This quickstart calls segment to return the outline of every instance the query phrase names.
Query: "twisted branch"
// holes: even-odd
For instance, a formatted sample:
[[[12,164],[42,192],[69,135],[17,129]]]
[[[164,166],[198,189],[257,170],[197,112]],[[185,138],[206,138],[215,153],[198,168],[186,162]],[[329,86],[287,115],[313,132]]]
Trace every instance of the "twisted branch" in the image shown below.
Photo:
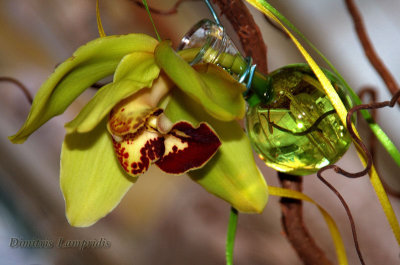
[[[370,132],[369,135],[369,150],[371,154],[375,168],[377,168],[376,150],[377,138],[374,134]],[[359,91],[359,96],[361,99],[367,94],[369,94],[370,98],[370,102],[372,102],[372,103],[377,101],[377,94],[374,88],[370,87],[366,87]],[[395,198],[400,198],[400,192],[395,190],[389,185],[388,185],[384,179],[381,179],[382,184],[386,192],[392,196],[397,197]],[[377,121],[377,113],[376,109],[372,109],[371,111],[371,115],[374,121]]]
[[[0,77],[0,82],[9,82],[15,84],[24,94],[29,103],[32,104],[33,100],[33,98],[31,94],[27,88],[19,81],[16,79],[9,77]]]
[[[264,73],[268,73],[267,60],[267,48],[263,40],[260,29],[255,22],[250,12],[244,3],[240,0],[213,0],[219,7],[221,11],[221,15],[225,15],[232,25],[239,38],[244,51],[245,55],[253,58],[255,64],[257,64],[257,70]]]
[[[317,176],[328,188],[332,190],[339,199],[345,209],[347,215],[350,222],[353,238],[355,246],[360,262],[364,265],[365,263],[363,259],[358,240],[354,220],[351,213],[350,209],[344,199],[341,195],[327,180],[322,177],[323,172],[329,169],[333,169],[336,173],[340,174],[349,178],[358,178],[363,176],[370,172],[372,165],[372,156],[368,149],[362,141],[356,134],[353,127],[351,122],[351,118],[354,113],[364,109],[376,109],[386,107],[393,107],[400,97],[400,89],[393,97],[390,101],[387,101],[375,103],[364,104],[353,107],[348,113],[346,119],[347,128],[351,136],[356,143],[356,147],[362,150],[367,159],[367,164],[365,168],[361,171],[353,173],[344,170],[336,165],[329,165],[322,168],[317,172]]]
[[[393,97],[399,89],[399,87],[397,83],[392,75],[383,62],[379,57],[376,52],[370,40],[366,31],[364,23],[360,13],[357,8],[353,0],[345,0],[345,3],[350,14],[353,20],[356,32],[359,39],[363,47],[365,53],[368,59],[372,65],[379,74],[385,83],[388,89],[391,93]],[[398,99],[399,104],[400,103],[400,99]]]
[[[197,1],[195,0],[177,0],[173,7],[167,10],[162,10],[154,8],[149,6],[149,9],[151,13],[161,15],[170,15],[175,14],[178,12],[178,8],[183,2],[188,1]],[[145,8],[145,7],[142,1],[140,0],[130,0],[134,3],[141,8]]]
[[[303,212],[302,201],[300,200],[285,198],[281,198],[282,224],[286,235],[293,247],[304,264],[311,265],[315,264],[322,265],[333,265],[327,258],[323,250],[319,248],[314,239],[310,234],[303,220]],[[285,188],[301,192],[303,179],[300,177],[278,172],[279,179],[283,188]]]

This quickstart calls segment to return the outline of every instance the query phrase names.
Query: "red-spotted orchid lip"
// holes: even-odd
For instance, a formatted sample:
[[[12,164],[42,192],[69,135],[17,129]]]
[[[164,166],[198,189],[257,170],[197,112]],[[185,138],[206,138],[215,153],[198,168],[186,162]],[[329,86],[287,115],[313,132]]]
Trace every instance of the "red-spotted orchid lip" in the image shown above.
[[[202,167],[216,152],[221,144],[220,140],[213,130],[205,123],[201,123],[196,129],[190,123],[182,121],[174,125],[169,133],[165,135],[164,140],[165,151],[163,156],[155,164],[162,170],[167,173],[174,174],[181,174],[194,169]]]
[[[156,132],[151,132],[143,129],[138,132],[134,134],[124,136],[122,141],[118,142],[113,139],[114,148],[119,162],[125,171],[131,176],[135,177],[147,171],[151,163],[161,158],[164,153],[164,138],[160,134]]]
[[[163,110],[158,108],[154,109],[143,107],[132,108],[130,103],[117,105],[111,113],[108,124],[108,128],[113,137],[114,148],[119,162],[124,170],[131,176],[136,177],[146,172],[151,164],[154,163],[162,170],[167,173],[174,174],[182,174],[190,170],[202,167],[205,163],[211,159],[218,149],[221,143],[217,135],[206,123],[202,123],[196,128],[186,121],[179,122],[168,127],[168,131],[163,128],[159,128],[159,124],[165,124],[167,118],[163,114]],[[163,120],[161,123],[159,119]]]

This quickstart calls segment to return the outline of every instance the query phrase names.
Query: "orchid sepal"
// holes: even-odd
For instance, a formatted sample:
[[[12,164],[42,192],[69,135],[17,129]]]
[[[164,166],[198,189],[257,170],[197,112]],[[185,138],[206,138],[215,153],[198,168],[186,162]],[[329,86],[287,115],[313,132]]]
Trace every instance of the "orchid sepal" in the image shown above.
[[[256,166],[249,140],[240,125],[235,121],[225,122],[215,119],[202,110],[201,106],[180,91],[175,90],[165,110],[166,116],[173,122],[185,120],[195,125],[202,121],[206,121],[215,131],[222,143],[214,157],[202,168],[189,172],[189,176],[209,192],[226,201],[239,211],[249,213],[261,213],[263,210],[268,200],[268,189],[264,178],[257,166]]]
[[[113,149],[112,140],[106,129],[104,120],[98,126],[88,133],[77,133],[67,134],[64,141],[61,152],[60,183],[61,189],[65,200],[67,221],[73,226],[82,227],[90,226],[113,210],[119,203],[122,198],[136,180],[126,174],[119,165]]]
[[[158,42],[153,38],[143,34],[130,34],[121,36],[110,36],[96,39],[91,41],[77,49],[71,57],[57,67],[54,72],[42,85],[36,95],[32,104],[31,110],[26,121],[17,133],[9,138],[13,143],[22,143],[36,130],[46,122],[53,117],[62,114],[66,109],[83,91],[94,83],[113,73],[124,55],[137,51],[153,52]]]
[[[245,103],[242,94],[245,89],[244,85],[237,82],[234,78],[219,67],[212,64],[208,64],[192,67],[172,49],[169,41],[163,41],[155,48],[155,60],[158,65],[181,90],[196,102],[201,104],[210,115],[217,119],[225,121],[229,121],[243,118],[245,111]]]

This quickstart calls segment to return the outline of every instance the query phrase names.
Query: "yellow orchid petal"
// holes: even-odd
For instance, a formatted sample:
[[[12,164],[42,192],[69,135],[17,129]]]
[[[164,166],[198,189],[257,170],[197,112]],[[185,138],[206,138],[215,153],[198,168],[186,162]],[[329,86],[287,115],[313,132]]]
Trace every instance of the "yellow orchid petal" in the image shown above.
[[[62,148],[61,157],[60,182],[61,188],[65,199],[67,219],[72,226],[85,227],[91,225],[114,209],[124,195],[136,180],[128,177],[119,165],[114,153],[112,140],[106,129],[105,120],[89,133],[82,134],[76,133],[66,135]]]
[[[108,124],[108,129],[111,134],[115,136],[122,136],[128,134],[134,134],[138,132],[145,124],[147,119],[153,115],[154,109],[150,104],[146,103],[143,97],[143,93],[148,93],[148,91],[139,91],[139,92],[130,97],[127,98],[118,103],[111,111],[110,118]]]

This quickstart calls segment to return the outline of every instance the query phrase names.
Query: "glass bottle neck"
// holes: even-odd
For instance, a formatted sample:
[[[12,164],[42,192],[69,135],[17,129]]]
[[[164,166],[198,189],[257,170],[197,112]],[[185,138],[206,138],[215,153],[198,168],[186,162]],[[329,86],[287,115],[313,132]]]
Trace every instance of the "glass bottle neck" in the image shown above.
[[[184,36],[178,49],[181,56],[191,64],[204,63],[210,63],[218,65],[230,73],[235,78],[238,80],[251,66],[248,61],[244,59],[229,37],[225,32],[223,27],[209,20],[206,19],[199,22],[189,30],[189,32]],[[269,85],[268,77],[256,71],[253,76],[249,90],[246,94],[246,99],[249,105],[253,106],[261,102],[265,103],[269,101],[271,97],[271,89]]]

